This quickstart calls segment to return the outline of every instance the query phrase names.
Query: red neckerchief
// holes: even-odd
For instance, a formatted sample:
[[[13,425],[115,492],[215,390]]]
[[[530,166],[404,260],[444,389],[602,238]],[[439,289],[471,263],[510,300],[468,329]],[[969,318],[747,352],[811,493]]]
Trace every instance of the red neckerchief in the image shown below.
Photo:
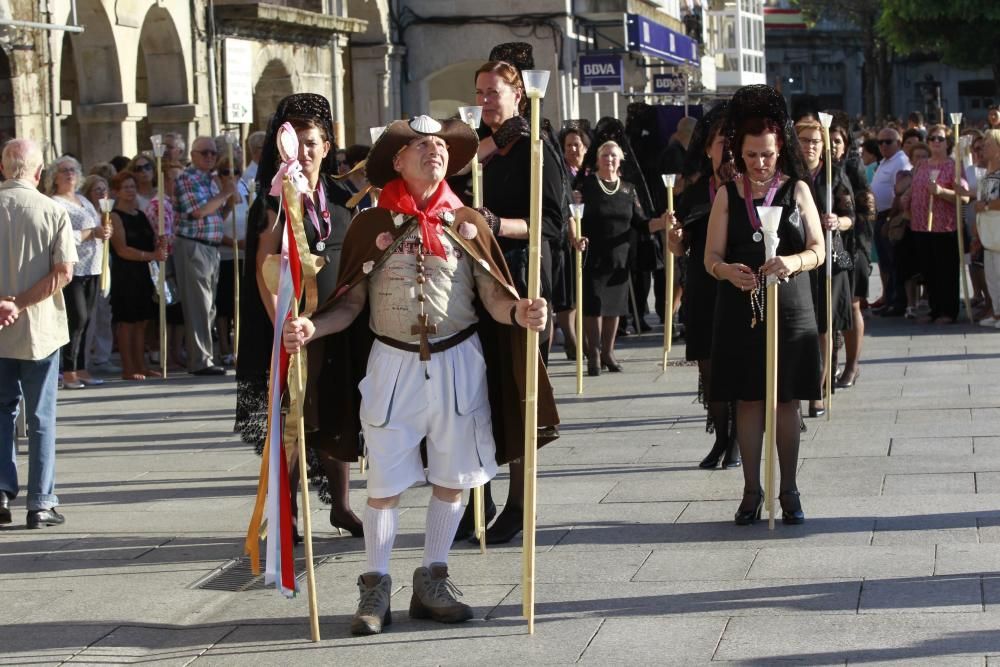
[[[419,221],[422,241],[426,253],[447,259],[443,245],[439,237],[442,223],[440,214],[463,207],[462,201],[455,195],[446,182],[442,181],[437,190],[428,201],[423,210],[419,209],[414,199],[407,189],[402,178],[397,178],[384,185],[378,200],[378,206],[393,212],[417,217]]]

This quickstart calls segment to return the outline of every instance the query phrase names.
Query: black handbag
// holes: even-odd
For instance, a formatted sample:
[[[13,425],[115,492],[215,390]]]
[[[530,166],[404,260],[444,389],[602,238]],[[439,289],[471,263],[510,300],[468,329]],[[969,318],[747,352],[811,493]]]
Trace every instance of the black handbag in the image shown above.
[[[839,231],[835,231],[832,236],[832,251],[831,253],[833,265],[833,272],[838,273],[844,271],[852,271],[854,268],[854,259],[851,253],[846,249],[841,235]]]

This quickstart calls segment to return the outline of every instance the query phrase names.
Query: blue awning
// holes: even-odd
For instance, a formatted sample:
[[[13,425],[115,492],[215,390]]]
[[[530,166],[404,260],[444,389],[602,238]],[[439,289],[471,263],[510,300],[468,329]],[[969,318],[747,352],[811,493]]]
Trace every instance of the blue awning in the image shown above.
[[[655,57],[675,65],[700,65],[700,60],[697,43],[690,38],[648,18],[637,14],[626,13],[628,48],[630,52],[639,53]]]

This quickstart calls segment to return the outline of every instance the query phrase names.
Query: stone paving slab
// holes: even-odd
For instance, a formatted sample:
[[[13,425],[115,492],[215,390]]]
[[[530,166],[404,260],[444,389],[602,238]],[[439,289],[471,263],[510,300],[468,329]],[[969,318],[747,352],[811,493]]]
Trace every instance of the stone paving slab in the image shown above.
[[[862,376],[855,387],[835,395],[832,421],[806,418],[798,480],[808,520],[803,526],[731,525],[743,484],[741,470],[702,471],[696,466],[712,444],[703,408],[694,402],[697,370],[687,365],[658,370],[659,338],[622,339],[619,354],[627,372],[586,379],[586,395],[575,396],[573,366],[554,353],[552,374],[563,420],[562,437],[540,453],[535,636],[528,636],[521,614],[521,538],[480,555],[475,545],[458,544],[450,560],[453,575],[476,619],[458,627],[408,619],[409,577],[421,558],[428,487],[405,493],[392,566],[394,626],[375,639],[351,638],[347,629],[364,560],[361,541],[331,532],[324,508],[313,499],[317,583],[324,642],[309,643],[305,596],[287,601],[270,589],[235,593],[195,589],[194,584],[240,555],[260,460],[229,432],[235,399],[232,378],[204,380],[183,376],[138,387],[114,381],[98,390],[61,395],[58,488],[69,523],[62,528],[26,532],[21,525],[0,529],[0,597],[10,600],[0,634],[0,664],[103,663],[332,664],[639,664],[983,664],[1000,652],[1000,381],[1000,338],[959,325],[945,332],[903,321],[870,321]],[[350,500],[357,509],[364,504],[364,484],[355,467]],[[505,470],[494,484],[494,498],[502,505],[507,489]],[[43,621],[61,630],[43,638],[28,632]]]

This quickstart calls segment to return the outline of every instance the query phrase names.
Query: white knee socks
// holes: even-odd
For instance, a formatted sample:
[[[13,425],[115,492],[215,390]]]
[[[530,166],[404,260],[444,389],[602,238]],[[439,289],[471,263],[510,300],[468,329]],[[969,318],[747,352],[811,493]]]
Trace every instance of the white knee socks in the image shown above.
[[[389,561],[397,530],[398,516],[398,508],[378,509],[365,505],[363,517],[364,537],[368,572],[376,572],[383,575],[389,573]]]
[[[423,565],[427,567],[434,563],[447,563],[448,555],[463,513],[462,505],[460,501],[449,503],[432,496],[428,505],[425,534]]]

